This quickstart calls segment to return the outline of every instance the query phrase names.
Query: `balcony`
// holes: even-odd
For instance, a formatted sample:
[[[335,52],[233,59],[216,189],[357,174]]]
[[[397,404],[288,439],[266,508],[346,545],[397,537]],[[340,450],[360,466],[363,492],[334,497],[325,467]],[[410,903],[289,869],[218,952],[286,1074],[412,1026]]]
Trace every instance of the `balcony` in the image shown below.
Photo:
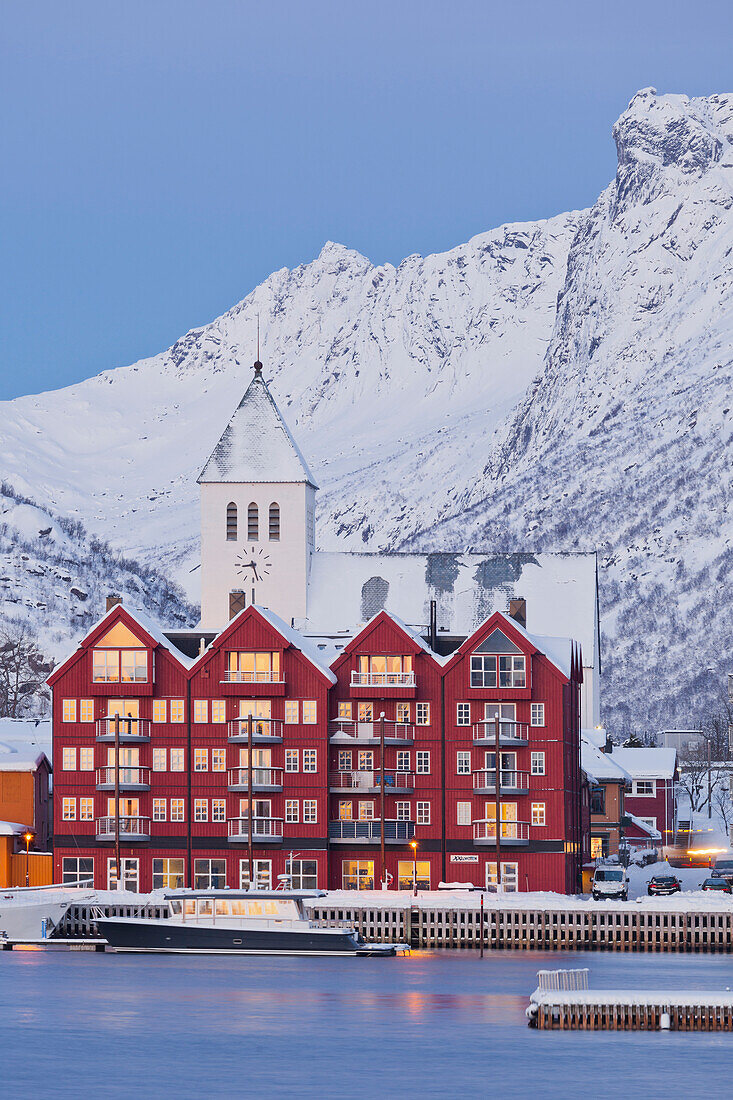
[[[381,793],[381,773],[378,769],[371,771],[344,771],[332,772],[329,777],[330,792],[339,793],[344,791],[370,793]],[[414,790],[414,778],[412,773],[401,771],[385,770],[384,777],[385,794],[411,794]]]
[[[132,767],[120,766],[119,771],[119,791],[145,791],[150,789],[150,768],[134,766]],[[97,769],[96,776],[96,790],[101,791],[114,791],[116,786],[115,779],[115,766]]]
[[[523,846],[529,844],[529,823],[525,822],[505,821],[501,823],[501,834],[500,839],[501,847]],[[496,820],[483,820],[473,821],[473,844],[490,845],[496,846]]]
[[[126,844],[135,841],[150,841],[150,818],[146,817],[119,815],[119,833],[121,841]],[[114,841],[116,837],[116,821],[115,816],[108,816],[96,820],[96,840],[101,841]]]
[[[253,767],[252,772],[252,791],[257,793],[264,792],[280,792],[283,788],[283,768],[265,768]],[[247,791],[249,782],[249,770],[245,768],[229,769],[228,776],[228,790],[235,792]]]
[[[501,792],[507,794],[522,795],[529,793],[529,774],[515,769],[501,769]],[[496,789],[496,769],[485,769],[473,772],[473,789],[476,794],[494,794]]]
[[[381,687],[392,688],[398,688],[402,687],[415,688],[416,684],[414,672],[388,673],[362,673],[351,671],[351,687],[360,687],[377,688]]]
[[[142,743],[150,741],[150,721],[137,718],[127,718],[120,715],[119,724],[119,743]],[[96,741],[103,743],[115,743],[115,717],[106,717],[96,721]]]
[[[273,744],[282,742],[283,733],[281,721],[267,718],[254,717],[252,724],[252,738],[253,744]],[[228,721],[228,740],[233,743],[241,743],[246,744],[248,740],[248,717]]]
[[[259,817],[252,817],[252,839],[256,842],[262,842],[281,843],[283,834],[283,819]],[[249,837],[249,826],[250,820],[247,816],[228,820],[228,839],[230,843],[248,843]]]
[[[525,723],[518,723],[510,720],[500,719],[499,724],[499,742],[501,747],[514,748],[527,747],[529,740],[529,726]],[[473,725],[473,745],[490,747],[496,745],[496,719],[490,718]]]
[[[346,820],[337,820],[329,822],[329,839],[331,843],[356,844],[371,844],[380,843],[381,831],[379,820],[362,821]],[[415,823],[411,821],[397,820],[385,820],[384,824],[385,838],[385,843],[392,844],[401,844],[409,842],[414,836]]]
[[[252,696],[282,696],[285,692],[285,679],[282,671],[243,671],[226,669],[221,683],[224,694],[244,694]]]
[[[333,744],[352,745],[375,745],[380,743],[380,735],[381,725],[380,721],[372,722],[362,722],[349,719],[338,719],[329,723],[329,734],[330,740]],[[406,724],[384,721],[384,737],[386,745],[408,746],[414,742],[415,734],[415,727]]]

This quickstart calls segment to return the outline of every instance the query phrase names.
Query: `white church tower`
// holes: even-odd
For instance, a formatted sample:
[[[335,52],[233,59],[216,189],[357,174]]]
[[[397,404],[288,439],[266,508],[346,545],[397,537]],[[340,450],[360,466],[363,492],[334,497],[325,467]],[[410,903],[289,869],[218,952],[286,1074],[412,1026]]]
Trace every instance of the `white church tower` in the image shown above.
[[[220,631],[235,613],[254,602],[267,607],[289,623],[292,618],[305,618],[310,561],[315,542],[315,494],[318,488],[303,456],[288,429],[262,377],[262,363],[254,363],[255,375],[197,480],[201,487],[201,628]]]

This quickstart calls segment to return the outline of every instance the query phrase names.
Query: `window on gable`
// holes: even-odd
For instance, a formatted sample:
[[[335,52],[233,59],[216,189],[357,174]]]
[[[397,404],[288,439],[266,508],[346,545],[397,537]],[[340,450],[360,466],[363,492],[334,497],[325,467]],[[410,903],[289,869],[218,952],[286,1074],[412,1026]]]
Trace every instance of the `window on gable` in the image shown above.
[[[227,505],[226,514],[226,541],[237,541],[237,507],[235,503],[231,502]]]
[[[269,519],[268,532],[270,541],[279,541],[280,537],[280,509],[278,503],[272,502],[269,508]]]
[[[526,686],[526,660],[525,656],[482,654],[475,654],[471,656],[470,674],[470,687],[487,688],[522,688]]]
[[[259,536],[258,517],[258,508],[255,502],[251,502],[248,507],[247,516],[248,539],[251,541],[257,541]]]

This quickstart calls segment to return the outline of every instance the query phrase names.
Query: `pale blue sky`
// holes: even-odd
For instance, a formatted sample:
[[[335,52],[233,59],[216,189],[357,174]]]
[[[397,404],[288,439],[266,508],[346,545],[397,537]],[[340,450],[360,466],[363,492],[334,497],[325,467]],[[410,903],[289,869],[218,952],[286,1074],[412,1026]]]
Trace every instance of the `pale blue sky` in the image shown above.
[[[258,2],[227,0],[4,0],[0,38],[0,256],[0,398],[56,387],[157,352],[234,304],[273,270],[310,260],[328,238],[339,241],[380,262],[446,249],[504,221],[539,218],[591,204],[616,170],[611,126],[636,90],[644,86],[696,95],[732,90],[733,11],[730,2],[522,0],[504,4],[476,0]]]

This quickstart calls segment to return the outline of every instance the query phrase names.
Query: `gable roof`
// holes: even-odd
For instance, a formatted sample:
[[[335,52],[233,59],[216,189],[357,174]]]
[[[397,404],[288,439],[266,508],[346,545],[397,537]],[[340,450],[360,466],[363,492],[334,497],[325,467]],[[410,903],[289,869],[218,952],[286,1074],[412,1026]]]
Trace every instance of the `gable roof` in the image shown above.
[[[561,676],[568,680],[572,679],[573,673],[580,675],[579,663],[575,659],[577,647],[571,639],[539,637],[528,633],[517,621],[504,612],[496,611],[474,631],[446,661],[446,667],[461,659],[469,652],[480,652],[482,643],[477,646],[477,639],[486,634],[487,641],[498,632],[511,642],[513,633],[524,643],[523,650],[532,654],[537,653],[545,657],[548,661]]]
[[[621,764],[616,758],[616,749],[611,753],[605,753],[587,737],[587,731],[583,730],[581,737],[581,765],[584,771],[600,783],[607,782],[627,784],[631,782],[631,777]]]
[[[354,652],[355,646],[367,637],[383,622],[388,622],[409,640],[416,652],[421,651],[426,653],[439,665],[446,663],[448,659],[435,654],[423,638],[400,619],[389,611],[381,610],[362,626],[360,630],[347,640],[342,649],[331,663],[332,668],[340,666]]]
[[[291,434],[261,374],[261,370],[256,369],[255,375],[206,463],[198,478],[198,483],[263,483],[276,482],[305,483],[318,487],[298,446]]]

